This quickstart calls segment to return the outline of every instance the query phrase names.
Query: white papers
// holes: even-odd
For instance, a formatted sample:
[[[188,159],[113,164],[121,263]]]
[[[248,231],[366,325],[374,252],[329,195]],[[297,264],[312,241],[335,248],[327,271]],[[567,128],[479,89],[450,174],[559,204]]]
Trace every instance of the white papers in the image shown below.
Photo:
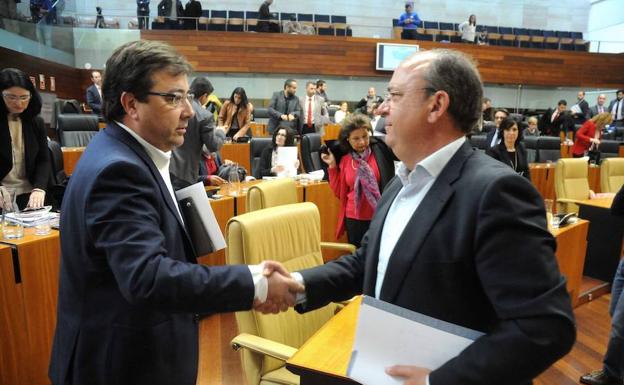
[[[284,170],[278,173],[277,176],[282,177],[291,177],[296,176],[297,172],[296,164],[297,160],[298,151],[297,147],[293,146],[281,146],[277,148],[277,157],[276,164],[284,166]]]
[[[385,373],[385,368],[394,365],[412,365],[435,370],[449,360],[456,356],[483,333],[478,332],[439,320],[369,297],[365,296],[360,307],[351,361],[347,372],[348,376],[364,385],[398,385],[403,383],[403,379],[393,378]]]
[[[580,114],[583,112],[578,104],[576,104],[572,106],[570,110],[573,114]]]
[[[179,190],[175,192],[178,203],[186,200],[191,202],[194,209],[193,213],[197,213],[205,234],[198,233],[199,230],[189,228],[194,221],[186,214],[184,220],[186,225],[195,246],[197,247],[199,239],[194,238],[205,236],[211,241],[214,251],[222,249],[226,247],[226,243],[208,199],[202,181],[187,187]],[[184,207],[180,207],[181,213],[186,211]],[[197,252],[202,255],[200,251]]]

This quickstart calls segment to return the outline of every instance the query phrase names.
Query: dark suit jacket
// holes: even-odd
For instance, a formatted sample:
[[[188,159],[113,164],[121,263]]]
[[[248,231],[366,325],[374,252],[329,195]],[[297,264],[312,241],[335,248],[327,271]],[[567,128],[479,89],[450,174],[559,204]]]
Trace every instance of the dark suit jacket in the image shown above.
[[[595,106],[590,107],[590,113],[589,118],[591,118],[599,114],[598,109],[598,105],[593,105]],[[606,105],[603,105],[603,112],[611,112],[607,107]]]
[[[613,109],[615,104],[616,103],[620,101],[616,99],[613,99],[609,104],[608,112],[610,112],[614,113]],[[624,116],[624,111],[618,111],[620,115]],[[620,109],[624,109],[624,101],[621,105]],[[615,116],[614,119],[615,121]]]
[[[581,124],[585,122],[586,120],[590,118],[590,109],[589,105],[587,101],[583,99],[583,100],[577,103],[578,105],[581,110],[581,114],[575,114],[573,117],[575,124]]]
[[[226,312],[251,309],[254,291],[251,274],[246,266],[210,267],[196,264],[196,256],[173,201],[157,169],[143,148],[132,136],[113,123],[93,138],[83,155],[69,182],[63,202],[61,218],[61,258],[57,322],[49,373],[53,384],[121,384],[136,385],[175,384],[196,385],[198,350],[197,313]]]
[[[271,145],[264,148],[261,153],[260,157],[260,161],[259,168],[260,177],[269,176],[275,176],[276,174],[271,171],[272,165],[271,167],[273,149],[272,145]]]
[[[102,115],[102,100],[96,87],[93,83],[90,87],[88,87],[86,95],[87,103],[91,108],[93,110],[93,114]]]
[[[517,161],[516,169],[516,173],[525,177],[530,181],[530,173],[527,159],[527,155],[526,150],[523,143],[519,143],[516,149]],[[498,160],[504,164],[508,166],[512,167],[516,159],[512,160],[506,148],[505,144],[502,142],[496,146],[492,147],[486,151],[486,154]]]
[[[554,113],[554,109],[549,109],[543,114],[538,122],[538,127],[540,131],[542,136],[554,136],[559,137],[561,130],[569,131],[574,130],[574,122],[571,116],[568,111],[565,112],[559,115],[555,120],[551,122],[551,118],[553,113]]]
[[[271,102],[268,108],[269,120],[267,127],[267,131],[272,134],[280,122],[289,125],[294,132],[298,132],[298,119],[300,118],[302,109],[300,105],[299,98],[295,95],[287,99],[284,94],[284,91],[278,91],[273,93]],[[294,115],[296,119],[290,122],[286,121],[281,121],[280,116],[284,114],[290,114]]]
[[[430,374],[430,385],[451,384],[471,385],[500,384],[527,384],[573,346],[575,332],[573,316],[564,278],[560,275],[554,254],[555,242],[546,225],[543,200],[530,182],[514,173],[508,166],[474,150],[467,141],[449,161],[408,223],[390,257],[379,299],[411,310],[487,333],[455,357]],[[402,187],[400,180],[395,177],[384,191],[369,229],[355,254],[343,257],[316,268],[302,271],[306,289],[307,303],[296,308],[300,311],[315,309],[332,301],[347,299],[359,293],[374,296],[380,243],[384,220],[394,199]]]
[[[38,116],[31,120],[22,119],[22,133],[23,137],[26,174],[28,180],[34,188],[38,188],[43,190],[47,190],[51,175],[51,165],[49,153],[47,145],[47,138],[44,123],[42,118]],[[13,157],[10,132],[8,126],[8,121],[6,117],[0,119],[0,183],[13,167]]]

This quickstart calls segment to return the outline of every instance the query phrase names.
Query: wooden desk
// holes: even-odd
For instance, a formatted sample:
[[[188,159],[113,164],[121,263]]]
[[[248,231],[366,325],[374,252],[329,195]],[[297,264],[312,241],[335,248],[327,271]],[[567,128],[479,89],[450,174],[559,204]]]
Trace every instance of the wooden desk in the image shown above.
[[[249,175],[251,175],[250,150],[250,143],[225,143],[220,151],[222,161],[227,159],[237,163],[246,169]]]
[[[287,361],[286,366],[289,370],[300,376],[300,385],[323,384],[323,385],[356,384],[356,382],[346,377],[347,368],[350,358],[355,336],[357,318],[362,297],[358,297],[332,318],[322,327]]]
[[[602,192],[600,190],[600,166],[592,165],[588,165],[588,181],[590,190],[594,191],[596,193]]]
[[[556,239],[557,245],[556,256],[560,271],[567,279],[567,289],[572,301],[572,304],[575,308],[579,303],[580,289],[582,281],[585,258],[587,247],[587,235],[590,223],[586,220],[580,220],[576,223],[559,229],[553,229],[551,232]]]
[[[270,136],[266,130],[267,126],[267,125],[262,123],[250,122],[249,127],[250,132],[251,130],[251,135],[254,137],[266,137]]]
[[[64,170],[67,176],[72,174],[78,161],[83,153],[86,147],[62,147]]]
[[[533,184],[544,199],[552,199],[553,201],[556,199],[555,194],[554,183],[555,163],[531,163],[529,165],[531,180]]]
[[[12,316],[8,321],[10,329],[0,333],[9,332],[10,338],[0,340],[2,350],[1,357],[6,353],[13,355],[9,362],[12,366],[5,375],[4,370],[0,370],[0,383],[5,384],[50,384],[47,374],[56,319],[60,251],[59,234],[55,229],[49,235],[41,236],[34,235],[34,229],[25,229],[25,236],[17,240],[2,240],[2,244],[6,245],[13,255],[9,260],[6,251],[0,252],[2,276],[2,313]],[[17,382],[4,381],[4,376],[9,376],[19,375]],[[3,315],[1,322],[6,322]],[[7,346],[11,349],[6,351]]]

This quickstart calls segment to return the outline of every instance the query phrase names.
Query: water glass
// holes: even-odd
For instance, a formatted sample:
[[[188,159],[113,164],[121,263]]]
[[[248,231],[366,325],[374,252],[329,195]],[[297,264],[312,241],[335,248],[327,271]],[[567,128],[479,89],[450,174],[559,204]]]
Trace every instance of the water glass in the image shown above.
[[[553,215],[554,203],[552,199],[545,199],[544,201],[546,214],[546,218],[548,227],[549,230],[556,229],[559,227],[559,222],[557,217]]]
[[[238,171],[238,164],[235,163],[230,166],[229,174],[228,172],[229,195],[231,196],[235,196],[235,197],[239,195],[240,183],[240,181]]]
[[[0,204],[2,207],[2,237],[5,239],[18,239],[24,237],[24,230],[22,222],[18,219],[19,209],[16,203],[16,190],[12,188],[0,187]]]
[[[34,224],[35,234],[38,235],[46,235],[50,233],[51,231],[51,225],[50,220],[51,222],[50,216],[46,214],[45,216],[37,220]]]

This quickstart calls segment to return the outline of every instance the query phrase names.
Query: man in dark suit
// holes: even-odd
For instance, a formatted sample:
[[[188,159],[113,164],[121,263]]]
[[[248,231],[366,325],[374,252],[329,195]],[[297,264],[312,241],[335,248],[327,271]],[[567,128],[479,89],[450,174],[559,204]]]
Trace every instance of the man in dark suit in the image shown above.
[[[272,134],[277,126],[281,123],[285,124],[295,132],[299,132],[299,121],[301,114],[301,107],[299,99],[295,96],[297,88],[297,82],[293,79],[289,79],[285,81],[283,91],[278,91],[273,93],[271,102],[268,108],[269,120],[267,127],[267,131]]]
[[[590,110],[590,118],[591,118],[600,113],[607,112],[609,111],[606,105],[605,106],[606,99],[606,95],[604,94],[600,94],[597,98],[597,104],[591,107]]]
[[[92,109],[92,113],[102,117],[102,93],[101,89],[102,83],[102,79],[100,71],[92,71],[91,78],[93,84],[87,89],[86,97],[87,101],[87,105]]]
[[[496,110],[494,114],[494,118],[495,128],[489,131],[486,136],[486,149],[490,149],[490,148],[494,147],[500,143],[502,139],[499,135],[499,127],[502,121],[509,116],[509,112],[505,109],[501,108]]]
[[[559,101],[556,109],[548,109],[541,117],[538,126],[542,136],[553,136],[558,137],[563,129],[565,133],[574,131],[574,122],[569,111],[566,110],[567,106],[567,101],[563,99]]]
[[[150,4],[150,0],[137,0],[137,14],[139,29],[149,29],[149,22]]]
[[[624,89],[622,89],[617,91],[616,95],[616,99],[610,102],[608,111],[612,113],[613,119],[613,125],[617,127],[624,126]]]
[[[478,121],[481,113],[482,84],[475,66],[463,53],[447,50],[431,50],[414,54],[399,65],[389,84],[389,98],[380,106],[386,118],[386,142],[401,161],[397,176],[386,187],[361,247],[354,253],[313,269],[292,274],[305,285],[305,296],[296,307],[300,311],[306,311],[362,293],[435,318],[481,331],[485,333],[456,357],[434,370],[412,366],[394,366],[387,369],[387,374],[404,379],[405,383],[421,385],[460,384],[530,384],[531,380],[571,349],[575,335],[574,321],[565,280],[560,274],[554,254],[555,241],[547,229],[543,199],[527,179],[518,175],[509,167],[471,148],[465,137]]]
[[[577,95],[577,103],[572,108],[575,112],[571,113],[575,124],[583,124],[590,116],[590,108],[588,103],[585,99],[585,91],[579,91]],[[577,111],[580,110],[580,112]]]
[[[255,304],[256,309],[276,311],[295,301],[288,289],[296,290],[297,284],[279,274],[263,276],[263,265],[210,267],[197,264],[197,256],[185,228],[170,180],[169,159],[173,148],[182,144],[187,124],[194,112],[188,99],[188,75],[192,69],[179,53],[161,42],[138,41],[125,44],[118,48],[107,62],[103,90],[108,126],[94,137],[85,151],[69,182],[63,202],[61,218],[61,255],[57,321],[49,373],[53,384],[196,385],[198,353],[198,314],[247,310]]]

